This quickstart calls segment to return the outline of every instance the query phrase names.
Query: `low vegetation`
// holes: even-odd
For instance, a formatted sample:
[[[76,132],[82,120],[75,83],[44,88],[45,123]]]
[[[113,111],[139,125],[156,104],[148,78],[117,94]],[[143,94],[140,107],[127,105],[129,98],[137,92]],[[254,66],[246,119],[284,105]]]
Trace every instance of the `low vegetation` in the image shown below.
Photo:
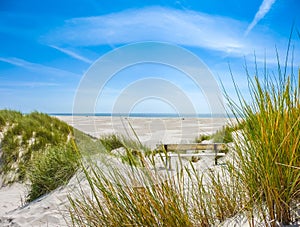
[[[71,145],[67,145],[62,147],[57,146],[51,147],[47,147],[44,152],[36,153],[31,161],[29,170],[27,172],[31,185],[27,199],[28,202],[32,201],[41,196],[46,194],[60,186],[66,184],[76,171],[80,163],[80,155],[78,152],[74,152],[75,150]]]
[[[35,112],[25,115],[17,111],[5,110],[0,110],[0,131],[3,135],[1,142],[1,150],[0,155],[1,159],[0,166],[0,174],[6,184],[18,181],[29,181],[30,185],[28,197],[29,202],[67,182],[71,176],[75,173],[79,165],[80,156],[73,142],[73,134],[72,130],[66,123],[62,122],[56,118],[41,113]]]
[[[192,167],[183,169],[176,175],[168,175],[164,177],[154,174],[148,169],[145,170],[142,180],[148,183],[142,187],[132,187],[136,183],[136,179],[125,177],[133,175],[131,171],[123,172],[115,169],[114,178],[106,175],[102,170],[95,166],[92,172],[85,171],[88,180],[92,191],[92,200],[89,195],[82,193],[79,199],[69,198],[71,205],[69,209],[73,226],[181,226],[216,226],[227,218],[235,215],[240,208],[237,191],[238,187],[233,188],[229,179],[224,177],[222,183],[229,187],[219,187],[221,179],[214,178],[214,174],[209,174],[207,178],[212,178],[217,182],[206,183],[206,180],[201,176]]]
[[[144,165],[143,162],[144,157],[151,154],[152,153],[151,149],[144,145],[138,141],[131,139],[126,138],[123,136],[117,136],[119,135],[111,134],[113,135],[109,135],[103,136],[99,139],[101,143],[105,148],[108,153],[122,159],[122,161],[131,165],[137,166],[141,166]],[[119,152],[115,149],[121,149],[119,148],[123,149],[123,152]],[[117,152],[114,153],[111,152],[115,150]]]
[[[107,151],[111,151],[118,148],[124,147],[122,140],[120,137],[114,134],[109,135],[103,136],[99,139],[100,141]]]
[[[227,126],[223,126],[220,130],[218,130],[213,134],[211,135],[207,134],[203,134],[199,136],[199,137],[195,139],[195,142],[200,143],[206,140],[212,140],[213,143],[228,143],[233,142],[233,138],[232,134],[233,132],[238,130],[238,127],[236,126],[231,126],[225,125]]]
[[[41,113],[36,112],[26,115],[21,114],[20,112],[7,110],[0,110],[0,117],[4,120],[5,124],[1,130],[4,136],[1,142],[1,160],[2,164],[0,167],[0,172],[8,176],[6,183],[16,181],[21,181],[26,179],[26,173],[32,158],[37,153],[41,153],[49,146],[58,146],[67,144],[69,142],[72,135],[71,130],[67,124],[57,119]]]
[[[126,153],[118,155],[114,154],[124,162],[135,166],[139,166],[143,165],[142,161],[145,152],[150,152],[148,148],[133,140],[114,135],[110,135],[104,136],[100,139],[94,138],[70,127],[70,126],[56,118],[41,113],[35,112],[25,115],[17,111],[5,110],[0,110],[0,132],[4,135],[1,141],[1,153],[0,172],[5,184],[12,183],[16,181],[30,181],[30,186],[27,201],[30,202],[66,183],[76,172],[80,165],[81,156],[83,155],[87,158],[100,152],[110,154],[112,150],[119,148],[125,149]]]

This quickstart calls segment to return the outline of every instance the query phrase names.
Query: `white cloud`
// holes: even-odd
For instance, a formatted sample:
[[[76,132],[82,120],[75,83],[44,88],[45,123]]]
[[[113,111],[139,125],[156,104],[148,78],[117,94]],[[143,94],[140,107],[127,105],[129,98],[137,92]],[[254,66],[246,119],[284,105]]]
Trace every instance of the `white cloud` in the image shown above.
[[[105,15],[90,17],[74,18],[66,21],[62,27],[56,29],[42,37],[42,42],[46,43],[53,46],[63,46],[67,45],[75,49],[79,46],[89,47],[93,46],[106,45],[114,46],[146,41],[158,41],[171,43],[184,46],[201,48],[207,50],[221,58],[240,58],[245,56],[248,62],[254,60],[253,53],[255,53],[257,60],[263,59],[266,55],[267,63],[274,64],[275,46],[276,46],[279,53],[285,53],[288,40],[286,37],[281,37],[272,32],[269,28],[263,25],[256,25],[256,29],[246,36],[243,35],[249,23],[222,16],[213,15],[187,10],[177,10],[168,8],[156,7],[147,7],[140,9],[133,9]],[[265,12],[275,0],[265,0],[261,7],[261,12]],[[300,56],[298,49],[295,49],[294,57]],[[295,41],[299,46],[299,40]],[[270,55],[273,60],[269,59]]]
[[[272,6],[275,2],[277,0],[263,0],[263,1],[253,20],[248,27],[244,34],[245,34],[246,37],[249,33],[256,25],[270,10]]]
[[[179,10],[157,7],[148,7],[141,9],[134,9],[100,16],[79,18],[74,18],[66,21],[64,26],[43,37],[43,41],[51,45],[57,45],[86,46],[109,45],[121,45],[135,42],[148,41],[157,41],[168,42],[180,45],[199,47],[219,52],[223,56],[238,57],[250,55],[253,56],[254,50],[258,57],[263,57],[266,50],[271,50],[273,52],[277,40],[264,31],[265,27],[259,26],[255,33],[251,33],[248,37],[243,36],[247,23],[226,17],[206,14],[199,12],[184,10]],[[266,9],[267,3],[265,3],[261,10]],[[280,43],[288,43],[284,40],[279,40]]]
[[[59,51],[68,55],[71,56],[71,57],[84,62],[89,64],[93,63],[93,61],[76,53],[70,50],[63,48],[53,45],[48,45],[51,47],[58,50]]]
[[[54,87],[61,86],[57,83],[45,82],[38,82],[32,81],[24,82],[16,81],[13,81],[9,82],[0,82],[0,86],[5,87]]]
[[[6,58],[0,57],[0,61],[4,62],[20,67],[24,68],[31,71],[37,72],[43,75],[50,75],[48,74],[55,76],[76,76],[76,77],[80,76],[80,75],[67,71],[56,68],[43,65],[35,63],[29,62],[25,60],[18,58],[13,57],[9,58]]]
[[[162,41],[191,46],[197,46],[214,49],[226,52],[236,52],[244,46],[240,39],[245,24],[235,20],[228,18],[198,13],[191,11],[184,11],[154,7],[135,10],[129,10],[117,13],[94,17],[76,18],[66,21],[65,26],[44,37],[48,43],[53,41],[59,44],[69,44],[87,46],[95,45],[118,44],[124,44],[134,42],[154,40],[155,41]]]

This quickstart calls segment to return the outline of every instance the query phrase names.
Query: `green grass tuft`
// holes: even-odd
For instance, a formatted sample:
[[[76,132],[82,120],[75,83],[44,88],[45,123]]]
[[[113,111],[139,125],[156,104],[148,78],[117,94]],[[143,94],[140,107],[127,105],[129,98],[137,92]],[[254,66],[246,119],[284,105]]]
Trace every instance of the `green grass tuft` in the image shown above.
[[[114,134],[110,134],[112,135],[107,135],[103,136],[99,139],[100,141],[107,151],[111,151],[113,150],[124,146],[121,138],[118,136]]]
[[[213,143],[228,143],[233,142],[233,139],[232,132],[236,131],[239,128],[235,127],[232,127],[227,125],[223,127],[221,128],[223,129],[218,130],[214,133],[211,135],[203,134],[196,138],[195,141],[196,143],[200,143],[204,141],[205,140],[212,140]]]
[[[30,202],[62,185],[66,184],[69,180],[75,173],[79,167],[80,157],[79,153],[74,148],[70,146],[58,147],[50,147],[46,149],[43,153],[39,153],[35,154],[29,168],[27,172],[31,185],[29,193],[27,197],[27,201]]]
[[[196,138],[195,141],[196,143],[200,143],[206,140],[211,140],[212,136],[210,135],[204,134],[202,134]]]
[[[235,129],[233,127],[227,126],[223,126],[225,127],[221,127],[223,128],[219,130],[210,137],[212,138],[214,143],[228,143],[233,142],[233,138],[232,133]]]
[[[2,151],[0,171],[3,175],[9,176],[5,183],[7,183],[21,180],[25,180],[26,172],[33,156],[37,153],[41,153],[49,146],[63,146],[70,142],[69,137],[73,135],[70,127],[66,123],[62,122],[56,118],[41,113],[35,112],[27,115],[23,115],[19,112],[7,110],[0,110],[0,117],[5,123],[6,130],[4,134],[4,137],[1,142],[1,151]]]
[[[148,155],[152,153],[150,149],[146,146],[137,141],[120,136],[112,134],[113,135],[107,135],[103,136],[99,139],[101,143],[105,148],[108,153],[112,153],[110,152],[118,148],[124,148],[126,152],[124,153],[126,154],[117,155],[117,157],[121,158],[124,163],[129,163],[130,165],[137,166],[142,166],[143,162],[144,156]]]
[[[19,112],[7,110],[0,110],[0,118],[5,122],[2,128],[4,136],[1,142],[1,152],[0,173],[5,185],[17,181],[23,181],[30,180],[30,185],[29,194],[27,200],[31,201],[67,182],[77,169],[81,158],[77,150],[72,144],[74,144],[72,128],[65,123],[55,118],[42,113],[34,112],[27,115],[23,115]]]

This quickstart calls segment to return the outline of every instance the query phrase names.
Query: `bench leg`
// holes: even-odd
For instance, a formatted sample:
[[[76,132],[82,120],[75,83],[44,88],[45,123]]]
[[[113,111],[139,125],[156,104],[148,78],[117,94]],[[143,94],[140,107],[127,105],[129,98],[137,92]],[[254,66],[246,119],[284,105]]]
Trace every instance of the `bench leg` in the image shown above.
[[[167,167],[170,171],[171,167],[171,157],[170,156],[166,156],[166,169]]]
[[[217,156],[217,144],[214,144],[215,158],[215,165],[218,165]]]

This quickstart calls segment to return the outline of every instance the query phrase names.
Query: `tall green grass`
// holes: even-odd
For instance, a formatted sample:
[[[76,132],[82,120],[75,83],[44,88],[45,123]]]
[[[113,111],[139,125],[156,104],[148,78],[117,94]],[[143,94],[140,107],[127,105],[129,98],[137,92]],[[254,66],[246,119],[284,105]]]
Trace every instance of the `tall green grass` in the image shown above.
[[[154,174],[158,169],[151,171],[153,165],[143,169],[143,174],[139,175],[139,179],[132,176],[136,175],[136,169],[128,168],[127,171],[121,171],[118,167],[110,166],[111,170],[109,175],[101,167],[93,166],[91,170],[83,167],[87,179],[92,192],[92,196],[83,192],[75,197],[69,196],[70,206],[69,210],[72,222],[71,224],[75,226],[215,226],[221,223],[228,218],[234,216],[240,209],[239,198],[238,193],[239,187],[232,187],[231,178],[228,178],[223,175],[216,172],[208,173],[206,179],[202,176],[191,166],[183,168],[179,168],[176,175],[169,174],[165,175]],[[137,181],[144,182],[143,186],[137,186]],[[221,187],[221,182],[224,187]]]
[[[190,166],[179,165],[175,176],[167,173],[165,177],[158,176],[159,169],[151,165],[145,168],[146,173],[141,180],[149,183],[141,187],[135,187],[136,180],[130,172],[123,172],[116,169],[109,175],[95,165],[90,171],[83,167],[92,192],[92,197],[83,193],[76,198],[70,197],[70,215],[74,226],[179,226],[220,226],[229,220],[234,220],[238,217],[244,217],[251,226],[263,225],[268,226],[279,226],[293,224],[297,224],[299,220],[298,213],[300,198],[300,107],[299,99],[300,91],[300,69],[298,76],[292,74],[287,76],[287,66],[282,70],[279,63],[277,75],[270,76],[265,68],[264,75],[251,77],[247,70],[251,100],[247,102],[235,84],[239,101],[235,101],[227,95],[230,110],[235,116],[236,125],[234,134],[234,151],[229,152],[230,158],[224,166],[219,166],[203,172],[197,170]],[[232,130],[226,129],[228,133],[232,134]],[[129,176],[129,181],[123,179]]]
[[[255,77],[249,80],[249,85],[252,101],[249,103],[244,100],[239,92],[239,103],[233,102],[229,97],[230,103],[230,108],[240,122],[240,117],[244,118],[242,129],[235,144],[237,158],[235,163],[238,177],[241,181],[246,192],[246,196],[249,200],[249,208],[252,213],[257,212],[265,222],[266,225],[274,226],[279,223],[284,225],[294,223],[297,218],[293,212],[293,208],[295,204],[299,203],[300,195],[300,171],[298,167],[300,166],[300,105],[299,101],[300,89],[300,71],[298,77],[294,75],[289,76],[284,73],[278,67],[278,75],[270,77],[266,72],[262,79]]]

